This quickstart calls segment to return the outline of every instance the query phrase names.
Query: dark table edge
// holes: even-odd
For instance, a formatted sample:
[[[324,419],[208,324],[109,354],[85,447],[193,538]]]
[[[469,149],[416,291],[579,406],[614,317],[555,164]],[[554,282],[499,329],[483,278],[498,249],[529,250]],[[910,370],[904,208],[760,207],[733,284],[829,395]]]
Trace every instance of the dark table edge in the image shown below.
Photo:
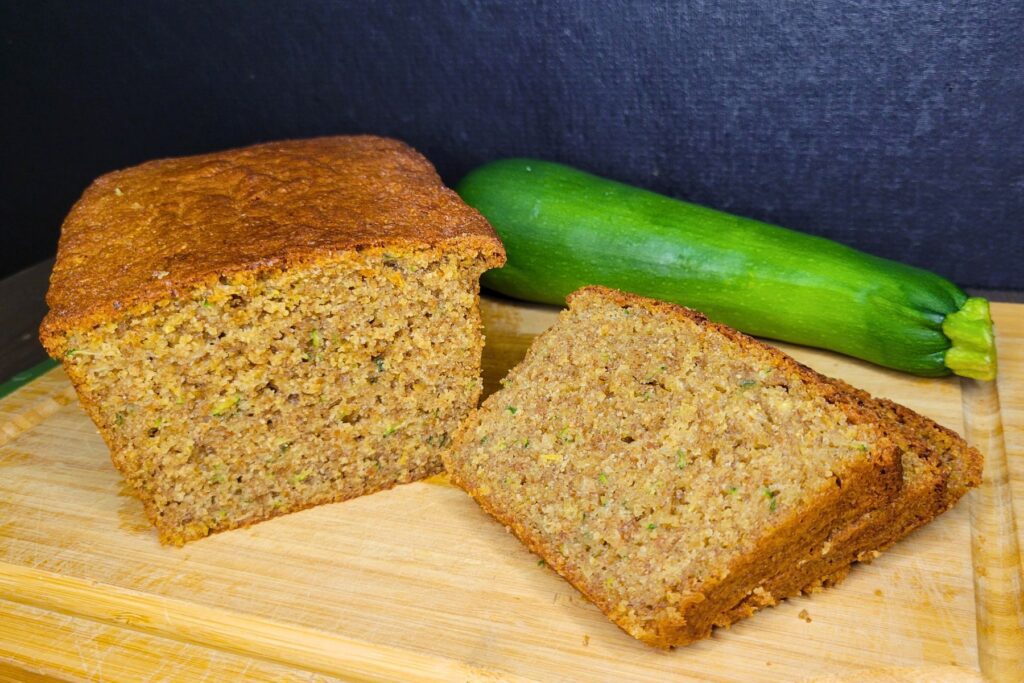
[[[27,384],[56,367],[61,363],[53,359],[47,359],[27,369],[17,373],[2,383],[0,383],[0,400],[21,387]]]

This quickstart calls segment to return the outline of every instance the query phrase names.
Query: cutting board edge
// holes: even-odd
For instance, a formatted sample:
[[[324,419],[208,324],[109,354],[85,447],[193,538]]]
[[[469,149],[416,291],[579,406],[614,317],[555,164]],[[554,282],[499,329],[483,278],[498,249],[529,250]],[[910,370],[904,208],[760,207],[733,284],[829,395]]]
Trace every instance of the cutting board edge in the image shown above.
[[[0,599],[168,639],[349,680],[388,681],[446,681],[451,680],[526,681],[530,679],[492,668],[479,668],[455,659],[385,645],[304,626],[169,597],[0,561]]]

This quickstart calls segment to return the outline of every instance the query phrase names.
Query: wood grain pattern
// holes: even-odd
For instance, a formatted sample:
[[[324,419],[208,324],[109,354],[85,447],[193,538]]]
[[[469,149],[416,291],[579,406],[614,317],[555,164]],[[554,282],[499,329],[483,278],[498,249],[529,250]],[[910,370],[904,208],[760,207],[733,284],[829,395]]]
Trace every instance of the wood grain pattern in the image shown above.
[[[857,567],[840,587],[775,607],[697,644],[668,653],[651,650],[623,634],[442,477],[336,505],[324,506],[177,548],[160,547],[136,500],[125,496],[104,445],[76,403],[60,370],[54,370],[0,402],[0,676],[26,670],[42,680],[220,680],[244,676],[257,680],[371,679],[376,680],[660,680],[670,676],[678,680],[978,680],[979,672],[999,676],[1016,634],[1002,607],[1013,590],[1012,526],[985,527],[986,548],[1001,547],[999,566],[988,566],[988,555],[972,551],[972,510],[979,529],[979,504],[1009,516],[1024,500],[1024,439],[1019,418],[1024,411],[1024,306],[995,305],[1002,365],[1000,382],[1006,465],[1001,494],[993,498],[982,491],[869,564]],[[956,380],[925,380],[890,372],[825,352],[784,347],[803,362],[928,414],[953,429],[981,438],[979,415],[996,415]],[[488,390],[520,358],[531,338],[553,322],[555,310],[487,299],[483,310],[488,338],[483,371]]]
[[[999,390],[1006,382],[980,382],[962,379],[964,419],[967,430],[966,437],[986,453],[983,485],[970,497],[970,506],[980,671],[991,681],[1024,681],[1024,589],[1018,525],[1016,521]],[[1013,367],[1018,359],[1012,355],[1002,361]],[[1004,344],[999,349],[1015,352]],[[1011,378],[1010,391],[1015,391]]]
[[[13,602],[0,601],[0,633],[6,634],[0,641],[0,681],[48,681],[65,680],[69,672],[76,672],[73,677],[95,680],[155,681],[159,680],[216,681],[244,680],[257,682],[308,683],[325,683],[336,679],[297,668],[273,664],[261,658],[239,656],[217,649],[157,637],[118,625],[112,625]],[[5,672],[5,659],[10,670]]]
[[[1010,487],[998,390],[996,383],[962,380],[967,438],[987,453],[982,487],[972,493],[970,500],[973,563],[974,567],[979,663],[982,671],[991,681],[1024,681],[1024,586],[1022,582],[1019,544]]]

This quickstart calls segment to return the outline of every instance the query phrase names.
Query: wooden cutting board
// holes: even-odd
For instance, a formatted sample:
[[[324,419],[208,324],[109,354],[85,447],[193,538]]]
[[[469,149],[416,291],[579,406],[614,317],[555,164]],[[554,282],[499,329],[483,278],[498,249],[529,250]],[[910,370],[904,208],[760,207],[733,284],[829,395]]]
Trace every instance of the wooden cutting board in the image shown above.
[[[126,495],[102,442],[58,368],[0,401],[0,680],[314,680],[687,680],[978,680],[982,671],[996,679],[1024,681],[1024,612],[1018,519],[1024,514],[1024,306],[998,303],[995,307],[1001,368],[998,386],[954,379],[926,380],[894,373],[825,352],[783,347],[816,369],[907,405],[964,434],[987,453],[986,483],[954,509],[868,565],[859,565],[839,587],[769,609],[697,644],[667,653],[650,649],[622,633],[463,494],[440,478],[344,503],[324,506],[190,544],[181,549],[160,546],[137,501]],[[521,356],[532,338],[553,322],[555,310],[485,299],[485,379],[488,392]]]

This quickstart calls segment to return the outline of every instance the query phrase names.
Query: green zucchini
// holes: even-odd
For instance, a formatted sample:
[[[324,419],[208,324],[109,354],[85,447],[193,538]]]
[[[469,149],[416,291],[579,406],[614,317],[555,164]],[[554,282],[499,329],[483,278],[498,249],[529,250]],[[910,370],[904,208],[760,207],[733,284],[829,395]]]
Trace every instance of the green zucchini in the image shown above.
[[[458,193],[489,220],[506,246],[507,265],[484,274],[485,287],[515,298],[562,305],[566,295],[584,285],[599,284],[693,307],[714,319],[754,335],[833,350],[891,368],[925,376],[956,375],[991,380],[996,374],[996,357],[988,301],[968,296],[954,284],[931,272],[866,254],[832,241],[677,200],[554,163],[530,159],[506,159],[473,170],[457,186]]]

